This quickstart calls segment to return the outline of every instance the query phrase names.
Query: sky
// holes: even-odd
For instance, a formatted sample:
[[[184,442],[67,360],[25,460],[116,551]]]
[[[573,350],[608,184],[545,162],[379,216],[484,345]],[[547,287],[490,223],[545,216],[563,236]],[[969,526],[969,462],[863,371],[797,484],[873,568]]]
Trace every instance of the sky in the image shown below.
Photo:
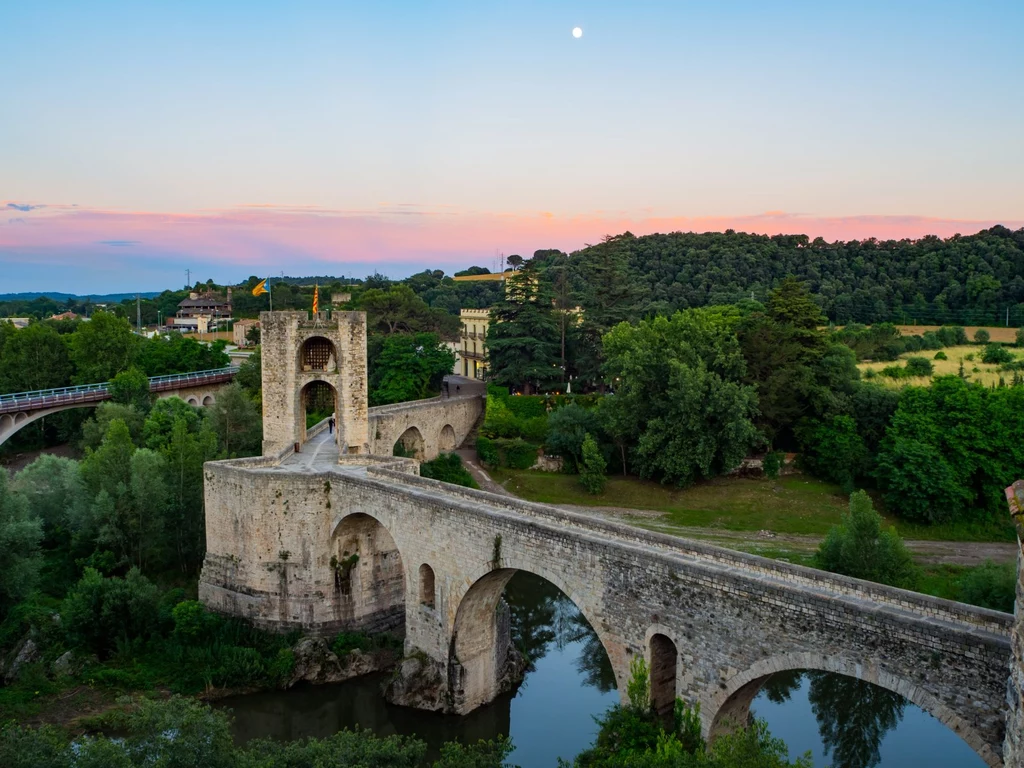
[[[732,229],[769,234],[800,233],[834,239],[967,235],[995,223],[1024,227],[1024,45],[1024,2],[721,0],[422,0],[148,3],[0,1],[0,291],[112,292],[180,287],[186,278],[232,282],[254,275],[407,275],[429,267],[453,271],[474,264],[495,268],[495,256],[553,248],[572,252],[609,234]]]

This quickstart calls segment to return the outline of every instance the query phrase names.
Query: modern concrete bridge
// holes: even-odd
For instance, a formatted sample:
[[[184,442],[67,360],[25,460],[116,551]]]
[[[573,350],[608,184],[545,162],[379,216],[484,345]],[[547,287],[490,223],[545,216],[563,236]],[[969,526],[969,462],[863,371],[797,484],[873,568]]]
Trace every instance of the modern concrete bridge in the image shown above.
[[[73,408],[94,407],[99,403],[110,399],[109,382],[95,384],[19,393],[0,395],[0,445],[23,427],[41,418]],[[159,398],[175,396],[180,397],[196,407],[208,406],[215,402],[217,390],[234,379],[238,369],[233,367],[149,378],[149,389]]]
[[[1011,630],[1020,639],[1013,616],[617,524],[554,508],[419,478],[417,461],[373,454],[363,445],[342,444],[313,430],[297,455],[290,446],[261,457],[208,464],[204,472],[208,550],[199,586],[200,598],[214,610],[247,618],[265,628],[327,634],[343,630],[404,630],[407,656],[386,694],[395,703],[457,713],[468,713],[514,685],[522,665],[510,640],[508,612],[502,601],[503,588],[517,569],[548,579],[572,599],[594,629],[608,654],[620,691],[625,691],[631,657],[643,654],[652,668],[652,701],[659,710],[669,711],[676,696],[700,707],[705,736],[748,720],[750,702],[772,674],[793,669],[825,670],[867,680],[902,695],[956,731],[990,766],[1002,766],[1006,722],[1020,722],[1020,651],[1011,663]],[[277,325],[289,323],[298,350],[306,333],[359,344],[361,318],[352,312],[329,329],[303,318],[276,318]],[[368,411],[353,405],[339,431],[349,436],[365,434]],[[436,409],[439,424],[451,403],[435,401],[409,406],[411,411]],[[1024,768],[1018,751],[1007,738],[1007,766]],[[301,392],[302,379],[277,384]],[[264,367],[264,385],[279,372]]]

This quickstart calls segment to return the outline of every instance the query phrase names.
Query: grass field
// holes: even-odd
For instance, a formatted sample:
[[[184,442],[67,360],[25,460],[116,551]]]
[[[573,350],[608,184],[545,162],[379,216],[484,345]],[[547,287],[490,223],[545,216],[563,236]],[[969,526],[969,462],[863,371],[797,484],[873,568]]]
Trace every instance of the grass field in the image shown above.
[[[493,479],[519,497],[536,502],[659,511],[656,528],[663,530],[679,527],[717,528],[728,531],[771,531],[775,533],[824,536],[841,518],[848,505],[848,498],[839,487],[802,474],[789,475],[775,480],[763,478],[720,477],[683,489],[631,477],[611,476],[602,495],[590,495],[580,487],[577,476],[533,471],[498,470],[492,473]],[[880,499],[874,501],[885,519],[905,538],[945,541],[1013,541],[1015,534],[1011,525],[965,525],[922,526],[907,523],[885,515]]]
[[[933,360],[936,351],[928,350],[903,354],[897,362],[871,362],[859,363],[858,368],[863,372],[870,369],[877,372],[889,366],[900,365],[907,357],[925,357],[931,361],[936,375],[958,375],[961,360],[963,361],[965,374],[969,380],[988,386],[997,384],[1001,376],[1008,383],[1012,378],[1012,372],[999,371],[1000,365],[989,365],[981,362],[983,347],[979,345],[963,345],[953,347],[948,347],[942,350],[947,356],[947,360]],[[900,388],[911,385],[920,386],[929,386],[930,377],[918,377],[895,379],[877,375],[874,381],[890,386]],[[1008,346],[1008,351],[1017,359],[1024,358],[1024,350]]]

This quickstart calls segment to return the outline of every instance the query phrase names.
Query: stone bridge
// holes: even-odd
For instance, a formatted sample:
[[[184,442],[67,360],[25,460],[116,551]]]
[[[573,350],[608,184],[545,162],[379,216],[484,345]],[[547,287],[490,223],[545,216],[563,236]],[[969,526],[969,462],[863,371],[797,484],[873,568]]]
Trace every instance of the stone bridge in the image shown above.
[[[107,382],[91,385],[0,395],[0,445],[23,427],[41,418],[75,408],[94,407],[101,402],[111,399]],[[205,407],[213,404],[220,389],[233,380],[238,368],[229,367],[214,370],[154,377],[149,378],[150,391],[158,398],[179,397],[195,407]]]
[[[463,443],[483,413],[483,401],[480,395],[469,394],[458,397],[440,397],[428,400],[368,408],[370,452],[377,455],[391,455],[397,443],[401,443],[406,454],[421,460],[429,460],[437,457],[440,453],[453,451]]]
[[[393,703],[466,714],[515,685],[522,664],[511,642],[503,589],[517,569],[533,573],[556,585],[573,601],[596,632],[607,653],[620,691],[625,692],[631,657],[642,654],[651,663],[652,703],[662,712],[670,711],[676,696],[699,707],[706,737],[748,720],[750,701],[773,673],[798,669],[834,671],[896,691],[958,733],[990,766],[1002,766],[1006,717],[1017,723],[1019,712],[1020,674],[1010,680],[1013,616],[634,528],[550,507],[419,478],[417,461],[347,450],[326,433],[306,436],[300,454],[286,447],[258,458],[208,463],[205,469],[207,552],[199,587],[200,598],[214,610],[250,619],[263,628],[328,634],[343,630],[404,630],[406,658],[386,694]],[[1024,768],[1018,752],[1007,738],[1008,766]],[[360,430],[358,409],[344,429],[351,436]],[[396,422],[380,440],[383,448],[404,422]],[[416,409],[458,407],[437,400]]]

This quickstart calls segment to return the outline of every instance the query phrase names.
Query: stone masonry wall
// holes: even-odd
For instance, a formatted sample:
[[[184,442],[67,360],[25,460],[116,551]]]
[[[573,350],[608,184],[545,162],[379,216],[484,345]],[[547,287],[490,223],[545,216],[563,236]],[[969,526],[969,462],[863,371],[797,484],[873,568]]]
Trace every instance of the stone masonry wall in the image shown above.
[[[464,396],[464,397],[438,398],[377,407],[369,409],[370,452],[377,455],[391,455],[395,444],[406,430],[414,427],[420,432],[424,445],[424,460],[431,460],[444,450],[452,450],[462,444],[482,415],[484,407],[483,398],[478,396]],[[450,427],[455,437],[445,439],[445,427]]]
[[[1006,740],[1004,746],[1004,762],[1007,768],[1024,768],[1024,480],[1019,480],[1006,490],[1009,508],[1015,524],[1020,551],[1018,558],[1015,613],[1015,619],[1011,635],[1012,656],[1006,696],[1009,709],[1006,716]]]
[[[323,381],[335,390],[338,443],[343,452],[364,453],[369,452],[367,418],[366,313],[350,312],[319,313],[312,320],[306,312],[261,312],[260,319],[262,331],[263,453],[269,455],[306,440],[303,388],[315,381]],[[326,369],[310,369],[303,366],[303,344],[314,336],[327,339],[333,347],[331,365]]]
[[[463,666],[452,648],[473,648],[495,635],[494,618],[475,596],[505,570],[524,569],[551,581],[573,600],[596,631],[609,656],[621,692],[625,690],[630,656],[647,652],[654,633],[669,637],[678,652],[675,691],[690,703],[700,702],[705,732],[709,734],[719,712],[751,682],[775,671],[804,668],[837,671],[877,683],[907,697],[959,733],[991,765],[1001,765],[1010,616],[607,523],[598,523],[573,513],[446,485],[363,463],[346,467],[345,458],[336,470],[302,474],[237,462],[217,462],[206,466],[208,553],[200,584],[200,597],[213,609],[250,618],[265,627],[300,627],[320,633],[344,626],[345,616],[330,599],[335,577],[330,561],[335,534],[350,515],[370,515],[388,532],[402,561],[407,652],[422,651],[442,673],[434,684],[459,688],[437,697],[438,705],[465,712],[496,691],[503,661],[496,653]],[[424,563],[434,571],[435,605],[422,605],[417,575]]]

